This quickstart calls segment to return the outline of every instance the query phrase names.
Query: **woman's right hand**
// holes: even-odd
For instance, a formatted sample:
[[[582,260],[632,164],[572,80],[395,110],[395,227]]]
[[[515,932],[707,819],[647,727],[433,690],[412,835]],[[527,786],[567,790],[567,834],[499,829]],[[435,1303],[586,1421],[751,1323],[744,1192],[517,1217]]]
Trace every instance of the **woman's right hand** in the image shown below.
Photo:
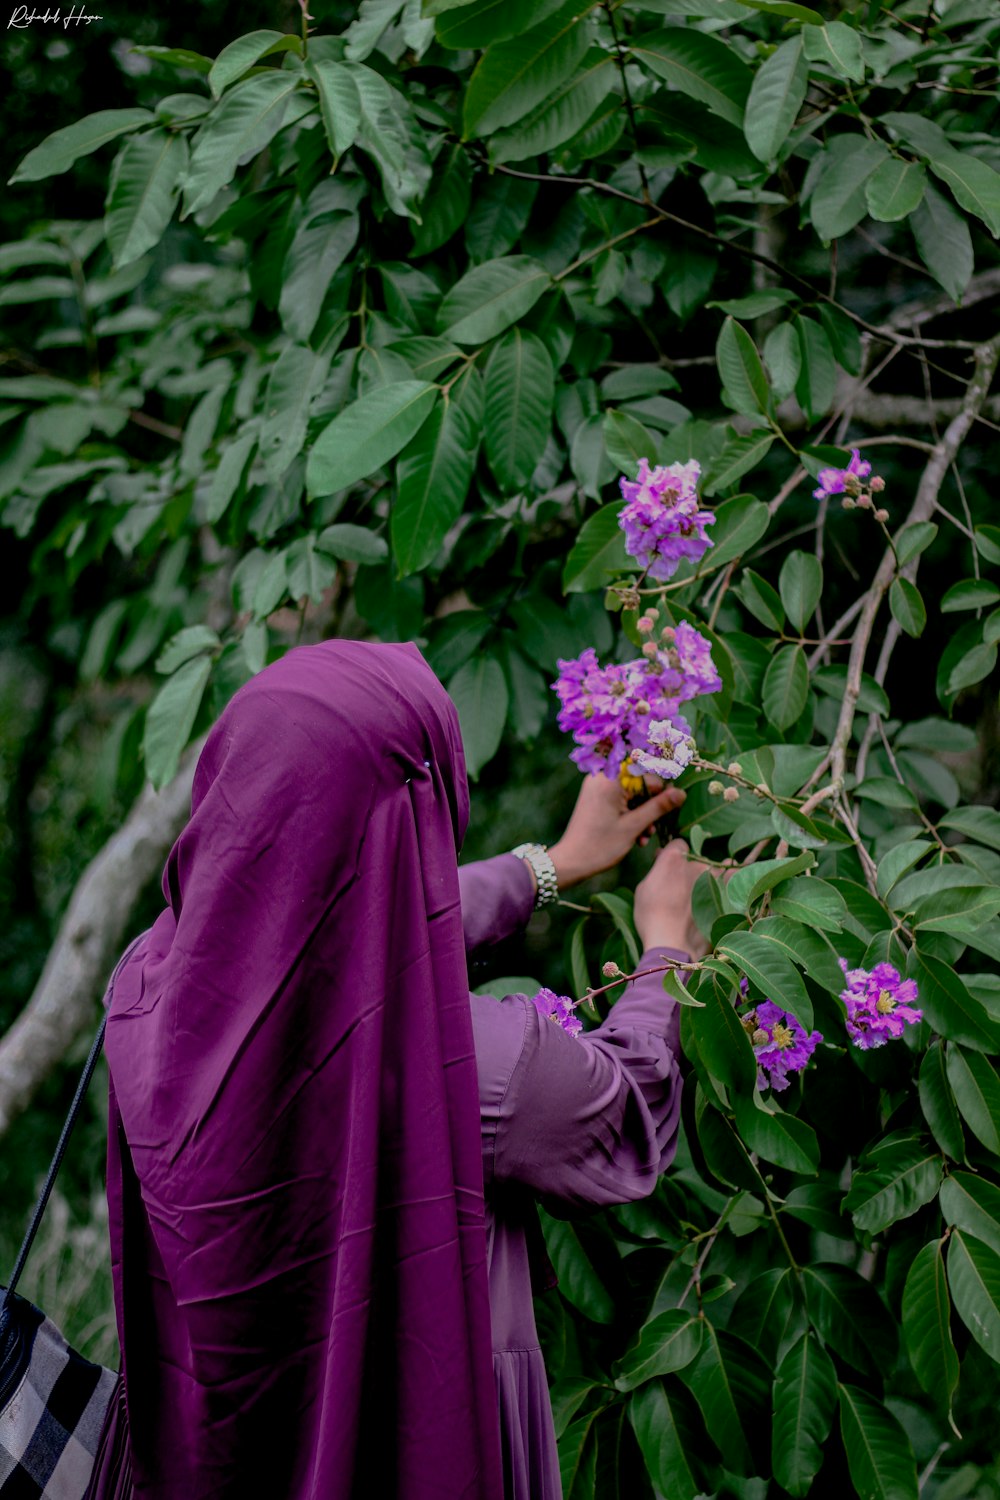
[[[635,891],[634,922],[645,949],[663,946],[685,951],[697,959],[708,952],[709,944],[694,922],[691,905],[691,896],[696,880],[710,867],[689,857],[689,847],[683,839],[674,839],[661,849],[648,873],[638,884]]]

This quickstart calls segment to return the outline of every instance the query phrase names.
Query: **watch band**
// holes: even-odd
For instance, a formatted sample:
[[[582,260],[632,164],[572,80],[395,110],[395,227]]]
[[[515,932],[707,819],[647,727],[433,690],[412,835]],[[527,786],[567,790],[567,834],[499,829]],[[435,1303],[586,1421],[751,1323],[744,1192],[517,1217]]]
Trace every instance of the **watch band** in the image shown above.
[[[558,899],[558,883],[554,864],[544,845],[536,843],[523,843],[514,848],[510,852],[530,865],[535,874],[537,886],[534,909],[538,909],[554,902]]]

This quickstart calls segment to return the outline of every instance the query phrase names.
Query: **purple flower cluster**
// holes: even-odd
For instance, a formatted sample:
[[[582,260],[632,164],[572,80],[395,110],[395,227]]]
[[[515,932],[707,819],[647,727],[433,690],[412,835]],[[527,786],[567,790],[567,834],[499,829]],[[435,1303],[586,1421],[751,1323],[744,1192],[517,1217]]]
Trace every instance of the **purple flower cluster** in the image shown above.
[[[806,1067],[822,1036],[818,1031],[807,1033],[794,1016],[768,1000],[756,1006],[754,1011],[755,1025],[751,1039],[758,1066],[757,1085],[760,1090],[769,1085],[775,1092],[788,1088],[788,1075],[801,1071]]]
[[[556,1024],[574,1038],[583,1031],[582,1022],[573,1014],[576,1004],[569,997],[556,995],[553,991],[543,987],[533,998],[533,1003],[540,1014]]]
[[[862,486],[861,481],[866,480],[871,474],[871,462],[861,459],[859,450],[853,449],[847,467],[843,469],[828,468],[820,471],[818,478],[818,488],[813,492],[816,499],[821,500],[840,494],[856,495],[860,493]]]
[[[639,462],[637,480],[620,479],[620,489],[626,503],[619,515],[619,524],[625,533],[625,550],[656,580],[665,581],[671,578],[682,558],[697,562],[712,544],[705,528],[716,520],[713,511],[700,508],[696,490],[701,467],[696,460],[650,469],[648,461],[643,457]]]
[[[625,760],[647,756],[677,768],[660,774],[675,778],[692,758],[693,744],[685,750],[682,743],[691,739],[691,728],[679,711],[681,704],[703,694],[717,691],[722,683],[712,661],[710,644],[692,625],[682,622],[661,632],[661,643],[646,642],[641,659],[601,667],[594,648],[587,648],[576,660],[559,660],[560,675],[553,686],[560,700],[559,728],[572,734],[577,746],[570,756],[583,771],[617,776]]]
[[[913,1008],[913,1003],[917,998],[917,985],[913,979],[903,980],[897,970],[889,963],[879,963],[869,972],[863,969],[850,970],[845,959],[839,958],[839,962],[847,981],[847,988],[839,995],[847,1010],[847,1031],[854,1044],[862,1050],[876,1048],[903,1035],[904,1026],[922,1021],[922,1012]]]

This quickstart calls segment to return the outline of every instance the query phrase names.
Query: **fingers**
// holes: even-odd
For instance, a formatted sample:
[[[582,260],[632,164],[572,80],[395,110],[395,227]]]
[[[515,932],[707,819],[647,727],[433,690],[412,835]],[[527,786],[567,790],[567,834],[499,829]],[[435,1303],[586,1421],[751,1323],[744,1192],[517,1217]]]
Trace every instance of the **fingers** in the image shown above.
[[[634,836],[638,836],[650,828],[660,817],[683,804],[686,799],[686,794],[681,788],[671,785],[656,794],[636,808],[624,814],[634,828]]]

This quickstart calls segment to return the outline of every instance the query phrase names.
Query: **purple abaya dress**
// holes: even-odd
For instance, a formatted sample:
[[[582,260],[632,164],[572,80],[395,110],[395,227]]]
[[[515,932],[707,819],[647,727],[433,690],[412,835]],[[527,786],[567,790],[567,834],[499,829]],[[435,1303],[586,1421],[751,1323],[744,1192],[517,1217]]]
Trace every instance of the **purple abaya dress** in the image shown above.
[[[541,1015],[526,996],[472,996],[487,1214],[489,1283],[494,1367],[500,1411],[505,1500],[560,1500],[561,1484],[546,1376],[534,1320],[529,1244],[536,1223],[534,1201],[540,1196],[572,1208],[611,1204],[646,1197],[674,1155],[680,1113],[680,1080],[677,1066],[679,1010],[662,988],[662,971],[629,983],[605,1024],[575,1040]],[[464,931],[469,957],[525,925],[533,907],[533,883],[522,860],[504,855],[460,868]],[[641,955],[640,971],[686,955],[676,949],[654,948]]]

